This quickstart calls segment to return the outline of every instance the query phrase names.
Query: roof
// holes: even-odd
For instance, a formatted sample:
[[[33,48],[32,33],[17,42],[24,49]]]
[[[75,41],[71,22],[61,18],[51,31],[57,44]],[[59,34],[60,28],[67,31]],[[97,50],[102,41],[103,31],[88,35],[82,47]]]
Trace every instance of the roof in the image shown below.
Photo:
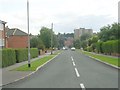
[[[7,36],[13,36],[11,35],[18,36],[25,36],[29,35],[25,32],[24,32],[21,30],[17,28],[15,28],[7,30]]]

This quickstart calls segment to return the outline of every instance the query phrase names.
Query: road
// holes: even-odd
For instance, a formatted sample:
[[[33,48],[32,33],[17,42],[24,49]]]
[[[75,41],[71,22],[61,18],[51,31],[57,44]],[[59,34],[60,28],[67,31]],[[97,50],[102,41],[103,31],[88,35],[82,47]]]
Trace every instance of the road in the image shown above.
[[[12,84],[7,85],[2,88],[84,88],[118,88],[118,70],[107,65],[101,63],[95,60],[88,57],[77,51],[65,50],[58,56],[43,67],[39,69],[36,73],[24,79],[19,81]]]

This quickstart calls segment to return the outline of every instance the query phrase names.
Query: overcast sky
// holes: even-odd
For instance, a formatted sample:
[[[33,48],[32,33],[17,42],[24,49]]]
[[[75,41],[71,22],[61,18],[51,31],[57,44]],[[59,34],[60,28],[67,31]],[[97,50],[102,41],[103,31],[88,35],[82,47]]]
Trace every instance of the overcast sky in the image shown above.
[[[109,24],[111,24],[118,21],[118,1],[120,0],[29,0],[30,8],[29,6],[30,14],[30,33],[34,34],[32,35],[38,34],[42,26],[47,26],[45,27],[51,28],[51,24],[53,21],[54,27],[54,29],[55,33],[62,32],[60,33],[74,32],[72,31],[76,28],[92,28],[94,32],[98,32],[102,26]],[[26,12],[27,10],[26,5],[27,0],[0,0],[0,20],[6,21],[9,28],[18,28],[26,32],[27,32],[27,23]]]

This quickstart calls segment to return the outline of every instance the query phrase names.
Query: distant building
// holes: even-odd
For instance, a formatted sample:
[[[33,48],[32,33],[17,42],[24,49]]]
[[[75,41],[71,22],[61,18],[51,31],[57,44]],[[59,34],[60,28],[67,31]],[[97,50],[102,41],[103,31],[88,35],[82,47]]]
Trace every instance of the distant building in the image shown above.
[[[93,30],[91,29],[80,28],[78,29],[74,29],[74,39],[79,39],[81,35],[85,34],[86,33],[93,35],[91,34],[93,34]]]
[[[68,37],[64,42],[64,46],[69,47],[73,46],[73,40],[74,42],[73,37]]]

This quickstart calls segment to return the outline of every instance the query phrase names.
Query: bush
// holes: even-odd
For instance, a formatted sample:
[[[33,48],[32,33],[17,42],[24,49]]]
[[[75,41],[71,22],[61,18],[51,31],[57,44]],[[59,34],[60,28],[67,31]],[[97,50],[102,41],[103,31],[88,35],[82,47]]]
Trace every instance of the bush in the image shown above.
[[[88,52],[92,52],[92,47],[90,46],[88,46],[87,49]]]
[[[24,61],[28,59],[28,49],[17,49],[15,50],[16,52],[16,62],[18,63]]]
[[[96,49],[98,53],[103,53],[102,46],[103,42],[101,41],[99,42],[97,42],[96,45]]]
[[[16,63],[16,59],[15,50],[11,49],[3,49],[2,52],[2,67],[6,67],[12,65]]]
[[[120,53],[119,48],[118,49],[120,42],[120,40],[108,40],[110,41],[103,42],[101,46],[102,48],[103,53],[108,54],[112,55],[110,54],[112,53]]]
[[[16,61],[17,63],[28,60],[28,49],[18,49],[14,50],[16,51]],[[34,58],[38,56],[38,49],[36,48],[31,48],[30,51],[31,58]]]
[[[38,57],[38,53],[39,55],[38,50],[37,48],[31,48],[30,53],[31,51],[31,58],[33,58]]]

